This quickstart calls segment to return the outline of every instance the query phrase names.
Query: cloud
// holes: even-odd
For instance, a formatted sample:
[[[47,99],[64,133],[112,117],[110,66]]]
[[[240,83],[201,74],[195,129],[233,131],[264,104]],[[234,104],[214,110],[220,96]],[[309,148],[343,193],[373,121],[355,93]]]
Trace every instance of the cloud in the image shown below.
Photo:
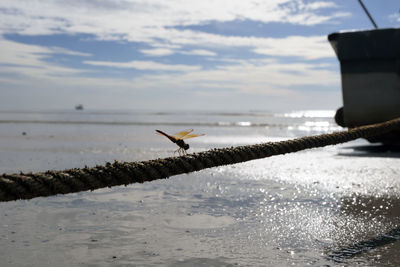
[[[97,66],[107,67],[122,68],[130,68],[140,70],[164,71],[183,71],[181,72],[195,71],[201,69],[201,66],[186,65],[180,64],[165,64],[159,63],[152,61],[139,61],[121,62],[99,61],[85,61],[82,63]]]
[[[215,69],[199,69],[181,73],[147,74],[133,78],[131,83],[142,90],[174,91],[177,93],[186,91],[201,92],[207,91],[210,95],[221,91],[238,92],[249,94],[274,95],[290,95],[295,93],[297,87],[304,86],[316,86],[321,87],[340,86],[340,78],[338,73],[326,69],[331,66],[326,64],[294,63],[282,63],[271,59],[267,60],[246,60],[238,61],[233,65],[221,66]],[[150,62],[146,69],[155,69]]]
[[[40,46],[32,45],[21,44],[16,42],[10,41],[0,38],[0,49],[3,53],[0,53],[0,63],[4,65],[6,64],[15,65],[34,66],[32,67],[41,66],[41,59],[43,58],[43,54],[50,53],[52,52],[48,49]]]
[[[55,54],[61,54],[73,56],[88,57],[92,56],[92,54],[88,53],[86,53],[74,51],[60,47],[56,47],[52,46],[47,48],[48,49],[48,53]]]
[[[349,13],[326,12],[323,16],[318,12],[323,9],[337,9],[333,1],[321,2],[307,2],[300,0],[254,0],[250,1],[232,0],[228,2],[221,0],[217,1],[209,0],[198,1],[194,0],[172,0],[166,1],[160,0],[144,1],[140,0],[124,1],[68,1],[20,0],[18,1],[4,1],[0,3],[0,10],[2,17],[0,28],[3,33],[33,34],[84,33],[93,34],[102,39],[122,39],[130,41],[154,41],[160,29],[160,33],[177,26],[192,25],[201,25],[211,21],[217,21],[224,22],[238,20],[251,20],[265,23],[274,22],[281,22],[302,25],[314,25],[335,20],[339,17],[348,16]],[[173,42],[172,38],[165,38],[168,40]],[[169,37],[164,35],[160,37]]]
[[[211,69],[204,69],[199,65],[167,64],[151,61],[144,61],[136,60],[125,62],[86,60],[82,63],[94,66],[127,69],[134,69],[148,71],[158,71],[163,73],[150,73],[132,78],[90,78],[79,75],[84,71],[77,69],[63,67],[44,61],[45,57],[59,50],[52,48],[46,48],[34,45],[28,45],[0,39],[0,48],[2,52],[0,56],[0,73],[9,73],[8,77],[19,76],[19,79],[7,79],[7,82],[30,84],[34,81],[41,81],[41,84],[50,84],[54,86],[64,84],[75,86],[92,88],[109,85],[115,88],[119,86],[136,90],[151,90],[167,88],[184,91],[190,88],[194,90],[215,90],[228,89],[239,92],[263,94],[279,94],[291,92],[295,87],[311,85],[316,86],[336,86],[340,80],[337,72],[328,70],[330,66],[326,64],[304,63],[282,63],[275,59],[231,60],[229,65],[217,66]],[[65,51],[73,53],[73,51]]]
[[[400,13],[392,13],[394,14],[390,14],[388,17],[389,21],[400,22]]]
[[[181,52],[181,54],[190,55],[200,56],[204,56],[213,57],[217,55],[215,52],[203,49],[194,49],[196,50],[185,51]]]
[[[331,94],[332,88],[340,88],[340,80],[339,73],[329,70],[330,66],[325,64],[305,63],[284,63],[274,59],[230,60],[229,65],[217,66],[211,69],[204,69],[199,66],[194,66],[178,64],[165,64],[152,61],[136,61],[120,62],[87,60],[83,62],[95,66],[122,69],[130,68],[147,71],[142,75],[137,75],[130,77],[111,77],[106,75],[94,77],[84,76],[81,70],[58,66],[44,61],[46,55],[53,53],[51,49],[33,45],[24,45],[2,39],[0,46],[3,52],[0,56],[0,85],[3,90],[3,96],[0,103],[3,107],[13,108],[11,97],[25,107],[51,107],[55,108],[72,106],[77,102],[83,102],[87,106],[99,108],[133,108],[144,108],[155,107],[159,109],[178,108],[201,108],[201,106],[220,108],[227,107],[226,103],[220,102],[229,98],[229,103],[234,103],[241,108],[255,108],[257,103],[264,106],[281,108],[284,101],[291,103],[293,108],[300,104],[299,99],[310,101],[318,96],[322,98],[327,97],[320,93],[327,90],[327,95]],[[29,99],[28,103],[24,102],[14,92],[20,92],[24,99]],[[308,88],[319,88],[317,94]],[[335,96],[339,101],[341,97]],[[47,103],[50,98],[52,103]]]
[[[300,36],[290,36],[285,38],[265,38],[258,43],[253,51],[256,53],[261,54],[273,56],[283,56],[300,57],[308,60],[324,58],[332,58],[335,56],[330,46],[327,41],[326,36],[312,36],[308,37]]]
[[[216,53],[208,50],[202,49],[196,49],[187,51],[175,49],[163,48],[157,48],[153,49],[144,49],[138,50],[142,53],[148,56],[153,56],[157,57],[162,56],[167,56],[175,54],[191,55],[212,57],[217,55]]]
[[[88,34],[101,41],[106,40],[120,41],[128,46],[131,42],[140,43],[141,53],[153,60],[141,60],[129,58],[124,62],[108,60],[96,60],[95,54],[84,53],[55,46],[31,45],[0,39],[0,83],[18,85],[28,91],[31,87],[48,88],[47,92],[61,90],[78,92],[78,89],[108,95],[116,91],[121,92],[122,99],[144,92],[155,95],[159,92],[167,91],[179,95],[184,92],[193,92],[198,95],[216,95],[243,94],[273,96],[288,96],[297,94],[295,88],[311,86],[340,87],[338,73],[330,70],[327,66],[314,62],[294,63],[283,63],[278,60],[266,60],[264,56],[273,57],[294,57],[307,60],[334,58],[334,54],[324,36],[290,36],[278,38],[259,37],[240,35],[231,36],[193,30],[185,26],[206,25],[211,22],[254,21],[261,23],[277,22],[298,25],[316,25],[326,23],[333,23],[339,18],[349,16],[348,12],[340,12],[340,8],[332,1],[274,0],[233,0],[229,1],[217,0],[145,0],[125,0],[111,1],[89,0],[56,1],[32,0],[20,0],[18,1],[0,1],[0,34],[41,35],[61,34],[65,35]],[[198,56],[207,57],[207,67],[185,64],[169,64],[160,61],[162,56],[173,55]],[[83,69],[61,66],[47,60],[57,54],[63,54],[67,56],[82,57],[81,63],[86,65]],[[126,69],[140,70],[146,73],[129,77],[113,77],[108,67],[121,73]],[[224,52],[240,50],[246,55],[253,52],[254,60],[240,60],[241,56],[230,55],[224,58]],[[87,75],[88,69],[97,77]]]
[[[155,49],[146,49],[138,50],[142,53],[151,56],[162,56],[171,55],[177,52],[171,49],[165,48],[157,48]]]
[[[194,84],[198,88],[212,88],[217,89],[228,88],[245,93],[255,94],[274,95],[290,94],[295,92],[295,88],[301,86],[318,86],[320,87],[337,85],[341,79],[336,72],[327,70],[326,66],[321,66],[308,63],[281,63],[275,60],[269,60],[264,60],[242,61],[237,64],[224,66],[210,70],[203,70],[187,73],[185,75],[171,79],[175,83],[190,87],[190,84]]]
[[[0,21],[0,33],[15,33],[28,35],[75,34],[91,34],[102,40],[123,40],[131,42],[140,42],[148,44],[151,48],[139,50],[144,54],[150,56],[165,56],[177,53],[205,56],[216,56],[211,47],[248,47],[255,53],[267,55],[299,56],[308,59],[331,57],[322,37],[314,36],[308,37],[266,38],[246,36],[227,36],[184,29],[178,29],[177,26],[198,25],[206,24],[212,21],[225,22],[239,20],[246,20],[257,21],[261,23],[278,22],[289,23],[299,25],[314,25],[324,23],[332,23],[340,17],[350,16],[348,12],[337,12],[338,6],[332,1],[274,0],[256,0],[246,1],[240,0],[222,1],[205,0],[201,1],[191,0],[150,0],[146,1],[140,0],[103,1],[93,0],[79,1],[75,0],[69,1],[20,0],[0,2],[0,13],[2,17]],[[189,51],[185,46],[198,47]],[[296,46],[290,43],[296,41]]]
[[[206,48],[211,48],[215,47],[222,48],[236,47],[238,48],[243,47],[252,48],[253,52],[260,54],[275,56],[293,56],[306,59],[313,59],[334,57],[334,54],[327,41],[326,36],[290,36],[282,38],[242,37],[244,36],[224,36],[210,33],[198,32],[187,30],[182,31],[178,30],[169,30],[163,34],[159,33],[160,36],[167,35],[177,44],[181,46],[191,46],[200,45]]]
[[[45,61],[46,57],[53,54],[64,54],[89,57],[89,54],[77,52],[62,48],[56,47],[47,47],[23,44],[7,40],[0,38],[0,56],[0,63],[1,67],[0,71],[5,72],[9,72],[36,78],[61,76],[76,74],[82,72],[79,70],[60,66]]]
[[[316,85],[329,86],[335,84],[340,80],[337,73],[327,70],[330,66],[313,63],[282,63],[277,60],[269,59],[245,60],[220,58],[219,60],[230,62],[221,66],[216,65],[210,69],[204,69],[199,65],[173,64],[167,64],[153,61],[135,60],[123,62],[90,60],[84,60],[83,63],[87,65],[120,69],[132,69],[163,72],[163,74],[148,74],[135,78],[134,83],[140,87],[163,88],[170,86],[183,90],[190,87],[205,88],[228,88],[245,92],[264,93],[278,92],[280,90],[287,91],[296,86],[309,85]],[[9,73],[29,79],[37,79],[43,82],[50,81],[61,84],[67,81],[89,86],[101,84],[106,80],[110,81],[109,84],[121,84],[125,86],[133,82],[130,78],[96,78],[98,82],[90,78],[75,76],[88,70],[83,70],[59,66],[45,60],[50,55],[57,53],[87,57],[91,55],[55,47],[45,47],[34,45],[23,44],[3,39],[0,39],[0,56],[1,72]],[[304,37],[291,37],[279,39],[263,39],[230,37],[235,39],[236,45],[248,45],[253,44],[254,47],[264,47],[265,50],[254,51],[258,53],[281,55],[295,55],[299,53],[310,58],[330,56],[328,54],[318,55],[308,54],[305,47],[311,47],[314,51],[329,51],[334,56],[332,49],[319,49],[323,42],[323,37],[315,37],[311,39]],[[199,54],[205,56],[212,56],[214,52],[198,49],[200,50],[191,50],[181,53]],[[18,78],[15,83],[23,82]],[[218,43],[216,42],[209,38],[209,42]]]
[[[336,3],[332,2],[319,1],[315,2],[309,3],[303,7],[305,8],[303,9],[313,10],[317,10],[325,8],[335,8],[337,7]]]

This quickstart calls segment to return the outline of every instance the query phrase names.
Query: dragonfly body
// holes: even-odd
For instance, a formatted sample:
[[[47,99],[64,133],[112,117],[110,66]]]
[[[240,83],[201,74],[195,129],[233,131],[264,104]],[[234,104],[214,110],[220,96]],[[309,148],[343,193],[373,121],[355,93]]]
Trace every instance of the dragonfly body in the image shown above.
[[[189,148],[189,144],[185,143],[186,142],[182,139],[194,138],[193,137],[201,136],[204,134],[188,134],[190,133],[194,130],[193,129],[189,129],[189,130],[182,131],[174,135],[170,135],[160,130],[156,130],[157,133],[166,137],[172,142],[178,145],[179,147],[179,149],[174,152],[174,153],[178,152],[180,155],[183,154],[187,154],[186,150],[190,149]]]

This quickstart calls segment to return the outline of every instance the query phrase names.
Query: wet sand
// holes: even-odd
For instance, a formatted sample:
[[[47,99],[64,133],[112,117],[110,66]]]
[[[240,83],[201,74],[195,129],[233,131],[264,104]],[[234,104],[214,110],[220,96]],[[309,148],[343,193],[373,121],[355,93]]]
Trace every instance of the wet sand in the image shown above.
[[[359,140],[342,145],[310,150],[177,176],[164,180],[45,198],[0,203],[0,258],[3,266],[286,266],[290,265],[333,266],[399,266],[400,210],[400,153],[369,145],[366,141]],[[5,172],[70,168],[116,160],[138,160],[169,156],[174,149],[164,140],[147,133],[154,131],[151,126],[119,126],[110,130],[105,126],[55,126],[42,129],[36,125],[29,129],[19,124],[0,129],[0,165]],[[193,151],[201,151],[211,147],[224,146],[236,140],[237,144],[289,138],[293,133],[280,130],[274,135],[272,130],[245,128],[218,128],[214,133],[212,129],[205,127],[198,130],[209,134],[191,143]],[[26,135],[15,134],[25,128]],[[84,134],[72,135],[78,131]],[[264,130],[269,136],[263,137]]]
[[[345,144],[339,148],[332,147],[203,171],[193,174],[176,176],[168,180],[87,192],[1,204],[0,256],[5,266],[146,266],[159,265],[182,266],[201,265],[228,266],[232,265],[249,266],[322,265],[351,264],[395,266],[400,262],[395,252],[398,245],[398,241],[371,248],[363,248],[363,253],[339,253],[347,247],[356,251],[353,244],[378,237],[399,227],[399,178],[398,155],[383,155],[355,156]]]

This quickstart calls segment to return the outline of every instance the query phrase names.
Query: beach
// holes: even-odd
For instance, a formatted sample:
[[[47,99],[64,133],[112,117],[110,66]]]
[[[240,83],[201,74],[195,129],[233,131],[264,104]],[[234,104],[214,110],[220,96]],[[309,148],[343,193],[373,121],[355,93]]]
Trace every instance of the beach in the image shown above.
[[[395,252],[399,247],[400,229],[399,210],[400,192],[400,153],[361,139],[344,144],[309,150],[200,171],[151,182],[27,200],[0,203],[0,238],[2,266],[293,266],[344,266],[399,266],[400,259]],[[89,167],[115,161],[140,161],[173,156],[177,146],[164,137],[154,134],[159,129],[171,134],[190,128],[203,136],[187,140],[190,145],[189,153],[196,153],[210,149],[277,141],[343,130],[333,122],[334,110],[314,110],[281,112],[263,111],[172,111],[58,111],[0,111],[0,173],[34,172]]]

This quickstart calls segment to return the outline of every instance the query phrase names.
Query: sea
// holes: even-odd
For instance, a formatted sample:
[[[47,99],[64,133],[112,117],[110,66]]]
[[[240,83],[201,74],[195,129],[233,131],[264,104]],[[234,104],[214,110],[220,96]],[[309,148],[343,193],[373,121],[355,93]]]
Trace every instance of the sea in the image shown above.
[[[231,165],[207,169],[192,173],[174,176],[167,179],[69,194],[0,203],[0,266],[263,266],[399,266],[400,230],[400,151],[360,139],[344,144],[312,149]],[[178,147],[166,138],[155,133],[156,128],[172,135],[186,129],[194,129],[193,133],[205,135],[187,140],[190,146],[188,153],[196,153],[210,149],[272,142],[344,130],[334,123],[334,110],[307,110],[280,112],[266,111],[130,111],[85,110],[48,110],[0,111],[0,173],[36,172],[97,166],[115,161],[130,162],[177,156],[174,152]]]

